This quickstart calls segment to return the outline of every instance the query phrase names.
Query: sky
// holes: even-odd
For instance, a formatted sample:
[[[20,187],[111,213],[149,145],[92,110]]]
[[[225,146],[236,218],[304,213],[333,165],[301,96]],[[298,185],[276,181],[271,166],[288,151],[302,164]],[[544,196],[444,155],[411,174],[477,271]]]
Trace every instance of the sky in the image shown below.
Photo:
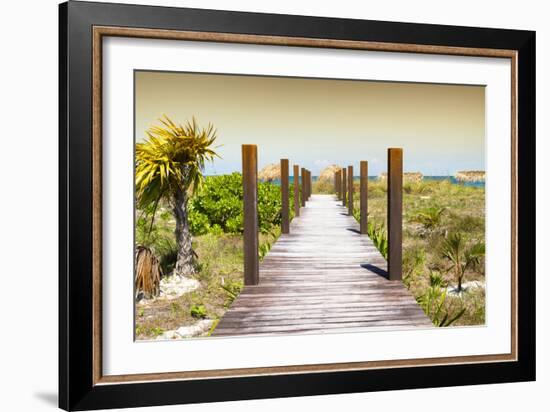
[[[213,124],[217,130],[216,150],[221,157],[205,167],[207,175],[228,173],[241,170],[241,144],[254,144],[258,145],[258,159],[259,169],[270,163],[278,163],[281,158],[288,158],[291,164],[298,164],[311,170],[313,177],[329,164],[354,165],[357,171],[361,160],[369,160],[369,175],[376,175],[387,170],[387,147],[403,147],[404,171],[420,172],[426,175],[452,175],[459,170],[485,170],[485,86],[428,84],[355,80],[319,79],[141,71],[135,71],[135,138],[137,142],[143,141],[147,128],[159,124],[158,119],[165,114],[176,123],[184,123],[194,116],[201,125]]]

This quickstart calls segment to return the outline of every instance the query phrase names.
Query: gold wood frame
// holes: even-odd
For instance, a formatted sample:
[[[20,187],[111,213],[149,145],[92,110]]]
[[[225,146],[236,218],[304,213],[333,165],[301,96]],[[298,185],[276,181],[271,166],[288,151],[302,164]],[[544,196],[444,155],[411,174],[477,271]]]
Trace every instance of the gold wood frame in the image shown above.
[[[151,381],[183,380],[213,378],[342,371],[390,368],[512,361],[516,361],[518,352],[517,333],[517,188],[517,51],[510,50],[471,48],[325,39],[301,38],[222,33],[162,30],[118,27],[94,26],[93,31],[93,140],[92,144],[93,184],[93,379],[94,385]],[[511,203],[512,212],[511,221],[512,232],[511,287],[511,354],[502,354],[390,360],[326,364],[247,368],[120,375],[103,375],[102,370],[102,199],[102,40],[104,36],[196,41],[325,48],[466,56],[508,58],[511,60],[511,139],[512,146],[511,167],[512,198]]]

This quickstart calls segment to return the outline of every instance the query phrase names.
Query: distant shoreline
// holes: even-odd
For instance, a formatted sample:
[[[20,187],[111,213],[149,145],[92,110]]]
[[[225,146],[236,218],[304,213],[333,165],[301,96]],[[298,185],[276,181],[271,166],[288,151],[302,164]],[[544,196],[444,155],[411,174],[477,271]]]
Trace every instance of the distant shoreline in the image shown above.
[[[477,182],[462,182],[457,180],[455,176],[428,176],[424,175],[422,181],[440,181],[449,180],[452,184],[456,184],[461,185],[473,187],[485,188],[485,181]],[[369,176],[369,181],[379,181],[379,175],[375,175],[373,176]],[[275,179],[270,182],[277,185],[281,184],[279,179]],[[319,176],[312,176],[313,182],[317,181]],[[294,179],[293,176],[289,176],[289,182],[293,183]],[[354,180],[359,180],[360,176],[354,174]],[[220,176],[218,175],[205,175],[208,176]]]

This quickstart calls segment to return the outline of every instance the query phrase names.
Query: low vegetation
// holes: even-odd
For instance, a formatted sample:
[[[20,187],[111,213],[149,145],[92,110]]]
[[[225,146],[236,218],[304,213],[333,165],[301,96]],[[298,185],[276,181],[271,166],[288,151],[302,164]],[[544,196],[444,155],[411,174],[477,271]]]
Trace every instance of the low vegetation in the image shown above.
[[[193,291],[171,300],[158,299],[144,304],[136,303],[136,339],[154,339],[165,331],[191,325],[201,319],[215,320],[213,326],[208,333],[212,332],[219,320],[243,288],[242,203],[242,179],[239,173],[228,175],[205,177],[204,182],[189,200],[189,222],[193,239],[192,247],[196,257],[193,278],[199,281],[200,287]],[[169,210],[169,204],[160,201],[152,226],[147,211],[138,211],[136,229],[136,244],[145,246],[154,253],[160,264],[159,272],[166,275],[172,273],[176,262],[177,252],[174,236],[176,222]],[[258,197],[260,236],[260,258],[264,257],[280,234],[280,191],[277,185],[269,183],[260,183]]]
[[[417,182],[408,182],[404,184],[403,208],[403,282],[411,291],[436,326],[461,325],[477,325],[485,323],[485,273],[484,266],[485,244],[485,190],[481,187],[476,187],[454,184],[447,180],[437,181],[424,180]],[[369,234],[378,249],[385,257],[387,253],[386,226],[386,200],[387,190],[385,181],[369,181]],[[359,219],[359,183],[355,182],[354,206],[356,219]]]

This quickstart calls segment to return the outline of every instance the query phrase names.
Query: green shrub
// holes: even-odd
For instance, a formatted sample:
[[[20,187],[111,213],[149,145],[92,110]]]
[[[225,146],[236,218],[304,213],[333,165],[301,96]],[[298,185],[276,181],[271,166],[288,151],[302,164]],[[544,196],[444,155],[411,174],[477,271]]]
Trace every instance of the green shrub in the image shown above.
[[[192,317],[199,319],[204,319],[206,316],[206,309],[204,305],[193,305],[190,310],[190,313]]]
[[[234,173],[229,175],[212,176],[206,177],[202,186],[189,202],[189,217],[191,230],[194,235],[204,234],[208,232],[243,233],[243,200],[242,177],[240,173]],[[259,228],[262,233],[268,233],[274,226],[281,225],[281,201],[280,186],[267,182],[259,182],[258,187],[258,206]],[[291,186],[290,195],[290,204],[293,205],[293,191]],[[293,211],[291,206],[290,211],[292,217]]]
[[[203,214],[196,210],[193,206],[193,202],[190,202],[189,209],[189,218],[190,228],[191,232],[195,235],[202,235],[208,233],[211,227],[210,222],[207,216]]]

